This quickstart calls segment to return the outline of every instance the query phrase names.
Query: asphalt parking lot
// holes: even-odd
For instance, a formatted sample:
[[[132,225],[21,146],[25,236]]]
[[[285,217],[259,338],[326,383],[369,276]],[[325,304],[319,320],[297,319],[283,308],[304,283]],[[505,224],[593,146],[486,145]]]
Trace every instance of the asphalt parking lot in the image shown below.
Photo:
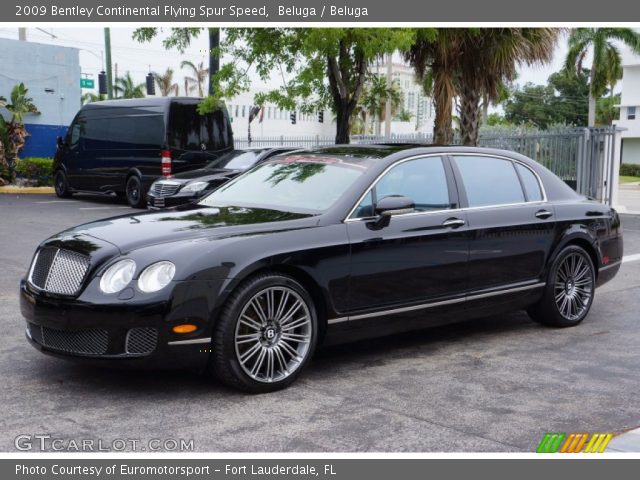
[[[195,451],[357,451],[426,452],[437,451],[534,451],[545,432],[618,432],[640,426],[640,266],[639,255],[630,257],[614,280],[597,291],[595,302],[588,318],[578,328],[558,330],[539,326],[520,313],[320,350],[304,375],[289,390],[253,397],[230,390],[204,376],[188,372],[140,372],[87,368],[43,355],[27,344],[18,301],[18,281],[24,274],[37,244],[48,236],[78,223],[132,212],[127,206],[108,199],[89,197],[65,201],[48,195],[0,195],[0,368],[2,384],[0,391],[0,451],[14,451],[14,437],[23,434],[45,434],[64,439],[141,439],[193,439]],[[625,255],[640,254],[640,216],[624,215]]]

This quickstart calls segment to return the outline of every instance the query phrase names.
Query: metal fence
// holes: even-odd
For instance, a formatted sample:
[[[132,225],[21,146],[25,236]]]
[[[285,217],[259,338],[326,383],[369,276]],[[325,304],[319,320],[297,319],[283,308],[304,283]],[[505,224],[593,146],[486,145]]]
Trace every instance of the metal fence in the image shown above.
[[[578,192],[606,203],[611,204],[614,184],[614,167],[616,158],[621,153],[616,151],[616,140],[617,130],[614,126],[603,128],[570,128],[549,132],[530,132],[518,134],[486,133],[480,135],[479,145],[518,152],[537,161],[552,171]],[[235,148],[270,146],[298,146],[305,148],[334,144],[334,137],[322,136],[281,136],[253,137],[250,144],[246,138],[235,139]],[[370,135],[355,135],[351,137],[352,144],[403,143],[429,144],[433,142],[432,134],[395,134],[389,137]],[[454,139],[454,144],[458,143],[458,139]]]

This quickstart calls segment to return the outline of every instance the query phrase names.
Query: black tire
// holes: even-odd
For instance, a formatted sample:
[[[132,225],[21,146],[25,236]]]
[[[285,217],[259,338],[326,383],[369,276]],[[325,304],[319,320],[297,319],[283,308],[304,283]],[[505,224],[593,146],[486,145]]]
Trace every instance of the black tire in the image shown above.
[[[589,254],[582,247],[571,245],[562,249],[553,262],[549,271],[543,298],[535,305],[526,310],[532,319],[542,324],[557,327],[571,327],[580,324],[588,314],[594,300],[596,275],[593,262]]]
[[[68,181],[66,175],[63,170],[57,170],[54,176],[54,188],[56,195],[60,198],[69,198],[73,195],[69,188]]]
[[[133,208],[145,208],[146,204],[146,200],[142,185],[140,178],[136,175],[131,175],[127,180],[125,188],[125,194],[128,204]]]
[[[210,359],[210,370],[223,384],[251,393],[267,393],[287,387],[298,378],[315,350],[318,334],[318,320],[312,298],[302,285],[289,276],[273,273],[264,273],[252,277],[243,283],[232,293],[215,325],[212,341],[212,353]],[[256,301],[269,321],[264,322],[253,307],[251,303]],[[287,316],[288,311],[297,306],[297,310],[291,316]],[[271,291],[271,309],[266,298],[270,295]],[[257,370],[254,375],[250,370]],[[308,337],[308,342],[302,339]]]

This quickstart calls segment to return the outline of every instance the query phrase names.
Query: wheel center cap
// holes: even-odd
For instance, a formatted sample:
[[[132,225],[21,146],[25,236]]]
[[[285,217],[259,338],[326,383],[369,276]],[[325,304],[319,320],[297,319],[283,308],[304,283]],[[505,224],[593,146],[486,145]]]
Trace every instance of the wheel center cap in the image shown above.
[[[573,292],[575,285],[573,280],[571,279],[569,279],[566,283],[565,289],[567,294],[571,294]]]

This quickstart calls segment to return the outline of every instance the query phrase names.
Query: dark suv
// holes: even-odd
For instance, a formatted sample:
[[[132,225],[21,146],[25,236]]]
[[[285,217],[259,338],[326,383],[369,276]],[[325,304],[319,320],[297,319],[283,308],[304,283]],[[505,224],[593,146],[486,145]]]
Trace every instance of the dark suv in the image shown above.
[[[233,134],[227,111],[223,108],[211,114],[201,115],[197,112],[197,106],[202,99],[187,97],[165,97],[106,101],[91,103],[82,107],[74,119],[65,137],[58,139],[58,147],[54,162],[55,192],[60,197],[68,197],[76,192],[94,192],[124,196],[132,207],[141,208],[145,206],[147,192],[151,184],[159,177],[201,168],[223,154],[233,149]]]

